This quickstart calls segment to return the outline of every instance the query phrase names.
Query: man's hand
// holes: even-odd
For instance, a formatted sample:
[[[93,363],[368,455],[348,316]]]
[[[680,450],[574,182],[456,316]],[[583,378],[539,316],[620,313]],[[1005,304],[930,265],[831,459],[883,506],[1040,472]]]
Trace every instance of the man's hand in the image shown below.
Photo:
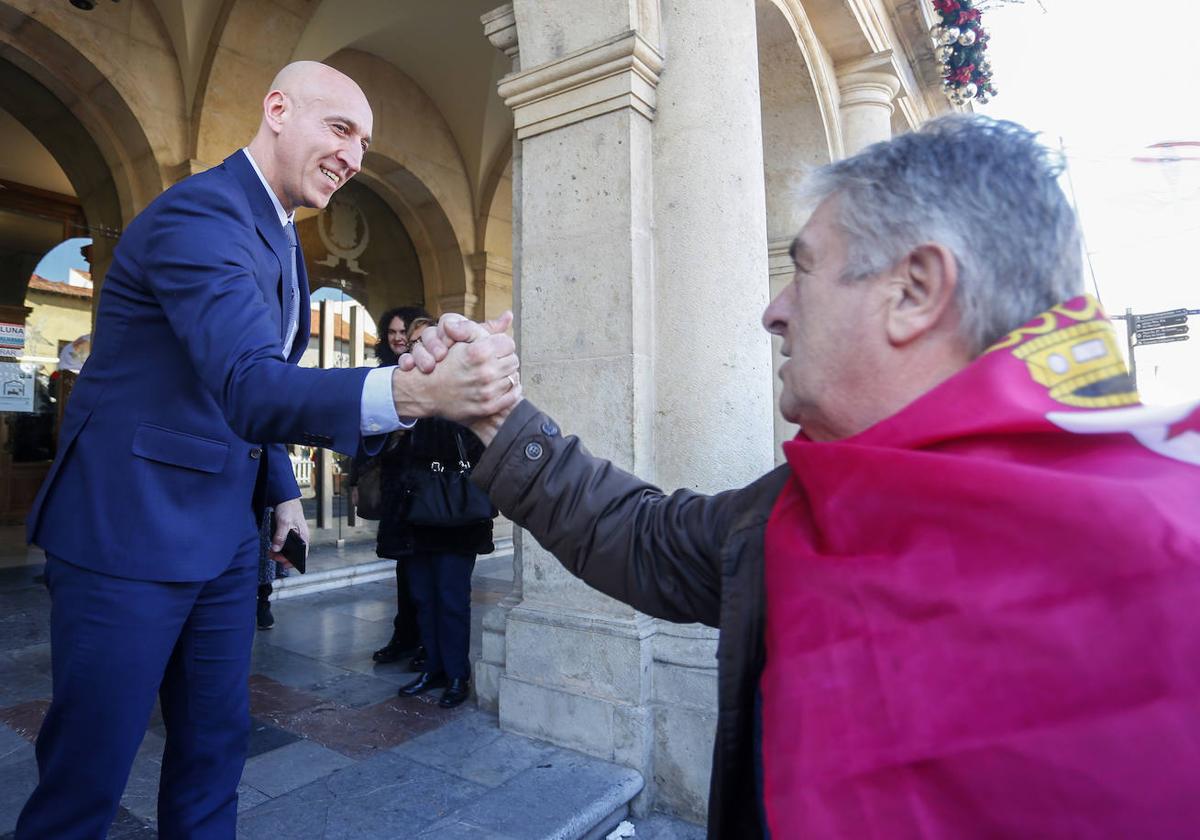
[[[514,374],[513,378],[516,384],[510,394],[515,397],[510,405],[495,414],[474,420],[467,424],[486,447],[490,444],[513,409],[524,398],[518,374]]]
[[[498,317],[480,324],[457,314],[449,313],[442,316],[435,329],[426,329],[411,352],[401,356],[398,363],[402,370],[407,371],[417,368],[424,373],[432,372],[437,363],[445,359],[452,345],[459,342],[468,342],[494,335],[505,334],[513,320],[512,311],[506,311]]]
[[[421,361],[417,362],[417,369],[398,367],[392,378],[393,396],[397,412],[401,417],[441,416],[461,422],[469,422],[510,410],[521,397],[516,376],[519,366],[513,339],[506,334],[494,330],[506,328],[511,322],[511,312],[483,325],[461,318],[445,316],[439,326],[436,334],[442,337],[434,340],[431,329],[422,334],[421,345],[426,343],[425,335],[430,335],[430,346],[426,349],[432,372],[422,373]]]
[[[309,540],[309,531],[303,510],[301,500],[297,498],[277,504],[274,509],[275,523],[275,528],[270,551],[271,558],[288,568],[292,568],[292,564],[285,559],[280,553],[289,531],[295,529],[306,545],[306,551]]]

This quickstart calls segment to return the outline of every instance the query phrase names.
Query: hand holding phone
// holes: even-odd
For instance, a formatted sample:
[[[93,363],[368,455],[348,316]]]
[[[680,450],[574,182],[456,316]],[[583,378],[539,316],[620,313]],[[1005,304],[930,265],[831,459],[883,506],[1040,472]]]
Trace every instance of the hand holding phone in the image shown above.
[[[301,574],[306,572],[307,545],[296,530],[290,530],[279,553]]]

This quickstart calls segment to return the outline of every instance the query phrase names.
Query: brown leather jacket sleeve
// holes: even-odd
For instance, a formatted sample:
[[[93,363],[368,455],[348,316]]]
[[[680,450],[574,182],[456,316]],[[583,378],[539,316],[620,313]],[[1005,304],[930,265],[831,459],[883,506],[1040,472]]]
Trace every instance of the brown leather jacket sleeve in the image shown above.
[[[719,626],[722,541],[729,525],[732,492],[707,497],[684,489],[669,495],[588,452],[576,436],[563,437],[553,420],[525,400],[512,412],[474,470],[473,480],[490,494],[495,506],[558,558],[567,569],[593,587],[652,616],[676,622],[699,622]]]

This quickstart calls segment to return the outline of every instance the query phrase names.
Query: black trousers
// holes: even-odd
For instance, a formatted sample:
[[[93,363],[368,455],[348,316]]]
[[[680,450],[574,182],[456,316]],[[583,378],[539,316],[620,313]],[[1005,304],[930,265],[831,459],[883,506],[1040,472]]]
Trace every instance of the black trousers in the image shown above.
[[[470,679],[469,655],[471,578],[476,558],[475,554],[438,553],[417,553],[407,561],[408,578],[412,596],[416,605],[421,641],[427,652],[426,672],[435,674],[443,672],[451,679]]]
[[[393,621],[394,628],[391,643],[403,650],[415,648],[421,642],[421,638],[417,615],[417,609],[412,596],[407,569],[408,560],[396,560],[396,571],[397,611]]]

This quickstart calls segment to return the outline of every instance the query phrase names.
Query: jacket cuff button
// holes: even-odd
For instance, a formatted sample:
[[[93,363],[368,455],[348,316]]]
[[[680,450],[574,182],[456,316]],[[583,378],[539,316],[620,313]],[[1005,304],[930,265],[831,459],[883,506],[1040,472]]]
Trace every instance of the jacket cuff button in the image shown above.
[[[547,420],[541,424],[541,432],[550,437],[556,436],[560,431],[554,422]]]
[[[529,460],[534,461],[539,460],[542,456],[544,451],[542,445],[535,441],[527,444],[524,450],[525,457]]]

